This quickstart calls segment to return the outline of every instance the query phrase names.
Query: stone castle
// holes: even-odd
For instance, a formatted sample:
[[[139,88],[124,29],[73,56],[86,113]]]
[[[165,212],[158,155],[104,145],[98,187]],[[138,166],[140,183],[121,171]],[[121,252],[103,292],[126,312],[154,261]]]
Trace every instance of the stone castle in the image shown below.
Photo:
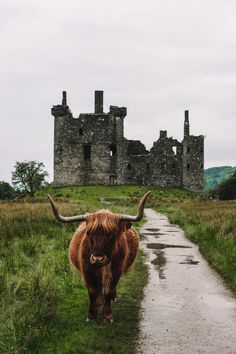
[[[67,104],[67,92],[63,91],[62,105],[53,106],[51,114],[55,117],[54,134],[54,186],[81,185],[97,185],[132,184],[150,185],[166,187],[180,187],[196,192],[203,192],[204,154],[204,135],[196,136],[190,135],[189,112],[185,110],[184,125],[184,134],[182,142],[167,136],[167,131],[162,130],[158,139],[153,144],[149,152],[139,140],[129,140],[124,137],[124,120],[128,110],[124,107],[111,106],[108,113],[103,113],[103,91],[95,91],[95,113],[81,113],[78,118],[74,118]]]

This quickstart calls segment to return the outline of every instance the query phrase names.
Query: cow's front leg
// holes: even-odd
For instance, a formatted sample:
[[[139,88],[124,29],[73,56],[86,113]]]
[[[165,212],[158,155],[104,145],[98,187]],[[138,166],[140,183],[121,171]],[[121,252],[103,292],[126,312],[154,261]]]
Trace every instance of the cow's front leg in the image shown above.
[[[121,275],[121,270],[118,274],[118,271],[115,275],[113,272],[113,277],[111,281],[110,285],[108,289],[104,289],[104,322],[112,323],[113,322],[112,313],[112,302],[115,300],[116,296],[116,287],[118,282]]]
[[[101,280],[99,284],[99,280],[98,277],[96,277],[91,273],[86,275],[88,276],[85,278],[86,284],[88,291],[90,302],[87,319],[87,321],[94,320],[97,318],[97,308],[103,304],[103,300],[102,291]]]
[[[104,294],[104,322],[112,323],[113,322],[112,311],[112,303],[114,300],[116,292],[116,290],[115,289],[110,291],[106,294]]]
[[[97,318],[97,308],[102,305],[104,304],[104,302],[102,294],[102,290],[100,287],[99,289],[89,288],[88,291],[90,300],[90,304],[88,312],[87,321],[94,320]]]
[[[89,291],[90,304],[87,317],[87,321],[94,320],[97,318],[97,309],[96,300],[97,296],[93,291]]]
[[[113,322],[112,313],[112,302],[115,300],[116,296],[116,288],[119,280],[122,274],[123,264],[123,258],[119,257],[113,258],[110,265],[109,279],[105,276],[103,277],[104,299],[104,308],[103,306],[104,314],[104,322],[112,323]]]

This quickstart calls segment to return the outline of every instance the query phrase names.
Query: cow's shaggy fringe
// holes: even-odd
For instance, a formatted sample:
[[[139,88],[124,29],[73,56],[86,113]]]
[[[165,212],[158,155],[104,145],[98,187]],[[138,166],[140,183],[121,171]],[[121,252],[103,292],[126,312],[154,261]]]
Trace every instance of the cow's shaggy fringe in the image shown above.
[[[91,214],[88,214],[87,218],[86,227],[87,234],[93,233],[99,231],[107,233],[114,231],[118,226],[119,216],[107,210],[101,210]]]

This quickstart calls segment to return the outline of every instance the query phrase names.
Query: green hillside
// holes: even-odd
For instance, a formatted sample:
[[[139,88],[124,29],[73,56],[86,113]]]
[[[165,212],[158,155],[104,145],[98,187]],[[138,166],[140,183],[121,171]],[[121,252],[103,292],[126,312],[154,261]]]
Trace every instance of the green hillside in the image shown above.
[[[236,165],[235,167],[229,166],[222,166],[218,167],[215,167],[209,168],[204,171],[205,187],[205,191],[208,191],[209,189],[213,189],[223,181],[229,178],[233,173],[236,169]]]

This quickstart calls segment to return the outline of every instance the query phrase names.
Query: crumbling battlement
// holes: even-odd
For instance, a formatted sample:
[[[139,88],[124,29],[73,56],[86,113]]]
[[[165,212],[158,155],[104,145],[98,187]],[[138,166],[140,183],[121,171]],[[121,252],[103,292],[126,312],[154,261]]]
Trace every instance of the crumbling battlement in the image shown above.
[[[126,107],[111,106],[108,113],[103,113],[103,91],[95,91],[95,102],[94,113],[81,113],[78,118],[74,118],[67,103],[67,95],[63,90],[62,104],[53,106],[51,112],[54,117],[54,186],[77,185],[116,184],[144,184],[168,187],[176,187],[185,188],[197,192],[203,192],[204,152],[204,137],[190,135],[189,112],[185,110],[184,125],[184,134],[182,142],[167,136],[167,131],[160,131],[160,136],[153,144],[149,152],[139,140],[127,140],[124,136],[124,119],[128,113]]]

